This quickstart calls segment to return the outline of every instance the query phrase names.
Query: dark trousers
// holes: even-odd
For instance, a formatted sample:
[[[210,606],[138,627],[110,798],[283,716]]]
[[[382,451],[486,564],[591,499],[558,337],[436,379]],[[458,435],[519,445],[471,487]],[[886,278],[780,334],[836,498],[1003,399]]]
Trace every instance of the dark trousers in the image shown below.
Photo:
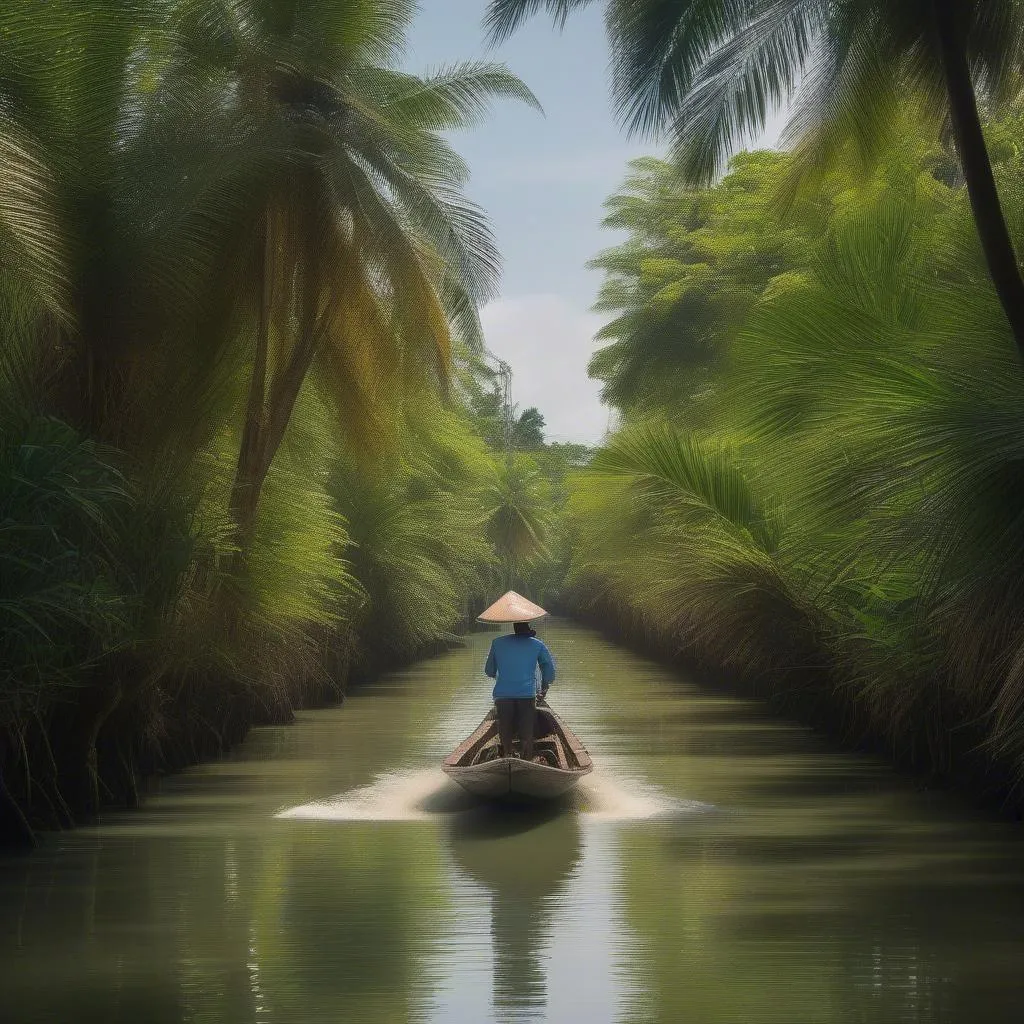
[[[506,757],[511,755],[514,736],[519,736],[521,756],[525,759],[532,759],[534,751],[535,705],[535,698],[523,698],[521,699],[500,699],[496,700],[498,726],[502,755]]]

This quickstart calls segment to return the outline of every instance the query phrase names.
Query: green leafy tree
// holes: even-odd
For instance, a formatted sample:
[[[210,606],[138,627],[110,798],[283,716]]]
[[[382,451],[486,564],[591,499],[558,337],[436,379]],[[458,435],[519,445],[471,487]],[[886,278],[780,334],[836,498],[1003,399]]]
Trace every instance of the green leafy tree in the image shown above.
[[[545,422],[543,414],[535,407],[529,407],[521,412],[517,405],[506,406],[501,386],[495,379],[495,373],[488,367],[481,365],[469,368],[465,395],[465,399],[481,434],[495,451],[502,451],[509,447],[520,450],[536,450],[543,447]]]
[[[788,156],[767,152],[737,155],[723,181],[707,189],[689,186],[675,165],[649,157],[634,161],[623,191],[607,200],[605,226],[627,234],[626,241],[593,260],[591,266],[606,273],[596,309],[615,316],[598,334],[598,340],[608,342],[591,360],[590,374],[604,382],[602,397],[611,405],[637,413],[674,406],[677,414],[695,416],[695,404],[713,395],[716,377],[747,314],[774,279],[807,264],[811,239],[824,230],[806,206],[783,222],[773,199],[790,162]]]
[[[545,417],[536,407],[528,407],[514,421],[512,429],[513,444],[518,448],[526,450],[535,450],[544,446]]]
[[[506,444],[506,423],[507,419],[500,390],[495,387],[491,390],[475,392],[470,399],[470,407],[479,432],[493,450],[502,451]]]
[[[888,153],[865,188],[832,188],[829,203],[800,211],[809,238],[804,263],[773,280],[737,325],[729,359],[711,372],[719,394],[700,433],[680,425],[676,400],[625,417],[626,424],[569,483],[569,599],[635,630],[660,648],[732,667],[768,695],[840,711],[851,737],[883,740],[894,752],[938,773],[963,770],[981,749],[1019,795],[1024,784],[1024,689],[1021,682],[1021,497],[1017,471],[1021,396],[1002,311],[988,284],[967,198],[947,173],[948,163],[925,131]],[[1017,173],[1012,119],[993,125],[1003,174]],[[1024,212],[1018,203],[1007,207],[1015,221]]]

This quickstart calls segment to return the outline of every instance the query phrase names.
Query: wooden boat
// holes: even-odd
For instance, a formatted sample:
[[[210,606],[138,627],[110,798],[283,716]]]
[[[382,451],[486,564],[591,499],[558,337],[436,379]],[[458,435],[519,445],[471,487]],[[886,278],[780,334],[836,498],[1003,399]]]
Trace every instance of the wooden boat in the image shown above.
[[[582,744],[546,703],[538,704],[535,734],[535,754],[540,760],[526,761],[516,756],[501,758],[496,715],[493,708],[471,735],[441,762],[443,771],[471,794],[492,799],[551,799],[564,794],[593,769],[592,760]]]

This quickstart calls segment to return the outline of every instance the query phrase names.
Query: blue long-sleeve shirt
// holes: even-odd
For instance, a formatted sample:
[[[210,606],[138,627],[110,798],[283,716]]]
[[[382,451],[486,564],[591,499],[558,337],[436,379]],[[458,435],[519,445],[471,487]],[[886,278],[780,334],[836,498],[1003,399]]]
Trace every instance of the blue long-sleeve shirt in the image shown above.
[[[485,674],[497,680],[493,690],[493,699],[532,698],[537,694],[536,672],[539,666],[541,674],[541,685],[546,688],[555,678],[556,672],[554,660],[545,644],[535,637],[508,634],[495,638],[492,642],[485,666]]]

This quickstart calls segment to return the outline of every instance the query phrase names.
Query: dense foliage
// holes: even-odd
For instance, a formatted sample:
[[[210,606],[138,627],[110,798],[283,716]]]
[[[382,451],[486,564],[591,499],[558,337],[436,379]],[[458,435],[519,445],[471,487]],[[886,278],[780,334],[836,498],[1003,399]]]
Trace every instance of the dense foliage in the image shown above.
[[[531,565],[546,554],[539,490],[509,473],[506,451],[494,452],[473,397],[493,385],[483,367],[477,306],[493,292],[499,259],[483,214],[464,195],[468,170],[448,139],[504,97],[536,105],[527,88],[499,64],[454,65],[422,78],[398,70],[412,4],[365,0],[57,1],[32,10],[7,4],[0,18],[0,838],[89,817],[103,800],[136,800],[140,778],[223,750],[255,722],[284,719],[300,704],[337,697],[349,677],[446,641],[505,574],[504,564]],[[514,443],[542,446],[543,419],[529,415]]]
[[[590,367],[623,425],[598,451],[545,443],[542,411],[516,409],[482,345],[477,307],[493,293],[499,261],[484,216],[465,196],[467,169],[448,139],[501,98],[537,102],[502,65],[462,64],[419,79],[397,69],[412,3],[381,0],[56,0],[0,10],[0,837],[90,817],[103,800],[135,801],[141,778],[223,750],[255,722],[286,719],[297,705],[337,697],[350,678],[450,641],[484,596],[509,586],[612,620],[669,653],[721,668],[891,746],[896,756],[943,771],[984,770],[1004,793],[1024,785],[1024,513],[1021,367],[1024,295],[1013,247],[1023,236],[1018,4],[969,2],[949,24],[950,3],[691,3],[607,3],[617,90],[628,123],[670,131],[671,158],[637,160],[606,218],[627,239],[593,261],[606,277],[597,307],[609,317]],[[731,144],[804,80],[790,152],[741,154],[713,181]],[[543,7],[562,19],[587,0],[493,0],[491,26],[499,36]]]
[[[623,192],[609,201],[609,225],[628,231],[628,241],[595,260],[607,277],[598,308],[613,315],[590,367],[625,424],[573,490],[571,582],[575,603],[615,620],[666,650],[734,670],[765,691],[796,702],[854,734],[887,741],[896,757],[947,774],[972,774],[1021,805],[1024,788],[1021,603],[1021,355],[1024,351],[1024,280],[1017,255],[1024,232],[1019,100],[1024,57],[1024,16],[1015,0],[933,0],[897,4],[875,0],[735,0],[604,0],[614,95],[625,127],[669,142],[671,161],[638,161]],[[491,0],[487,24],[498,42],[541,11],[560,25],[595,0]],[[787,153],[732,155],[738,143],[763,130],[772,114],[788,107]]]
[[[1024,784],[1024,707],[1020,680],[1024,509],[1018,479],[1024,444],[1021,369],[974,232],[967,197],[942,146],[910,128],[866,182],[832,174],[809,201],[788,209],[784,222],[770,198],[785,186],[787,155],[741,154],[721,182],[704,190],[687,186],[668,164],[643,160],[609,206],[615,226],[634,225],[626,242],[597,260],[608,276],[601,303],[617,313],[591,366],[626,419],[575,486],[570,517],[575,540],[570,577],[573,603],[650,639],[662,650],[735,671],[758,689],[841,722],[854,736],[883,739],[896,756],[943,772],[984,771],[1002,789]],[[1011,185],[1024,171],[1017,146],[1004,146],[1018,120],[1013,113],[990,129],[1014,234],[1024,227],[1024,208]]]

